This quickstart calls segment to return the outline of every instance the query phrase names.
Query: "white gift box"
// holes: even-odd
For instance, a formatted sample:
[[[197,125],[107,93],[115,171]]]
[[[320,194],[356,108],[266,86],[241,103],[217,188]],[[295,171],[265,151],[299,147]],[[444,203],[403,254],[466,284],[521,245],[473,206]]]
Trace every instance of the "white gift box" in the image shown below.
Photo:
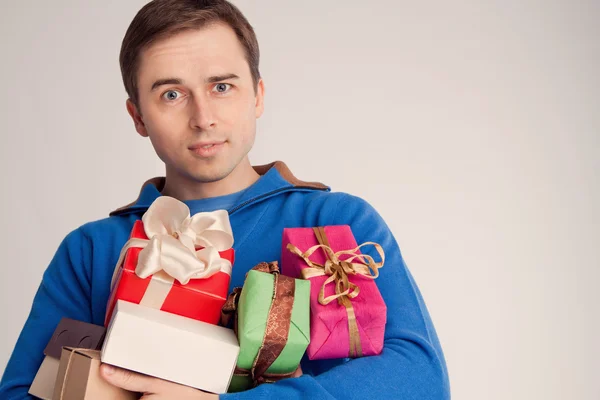
[[[109,325],[101,355],[102,362],[126,369],[217,394],[226,393],[235,368],[239,351],[239,342],[233,330],[120,300],[117,304]]]

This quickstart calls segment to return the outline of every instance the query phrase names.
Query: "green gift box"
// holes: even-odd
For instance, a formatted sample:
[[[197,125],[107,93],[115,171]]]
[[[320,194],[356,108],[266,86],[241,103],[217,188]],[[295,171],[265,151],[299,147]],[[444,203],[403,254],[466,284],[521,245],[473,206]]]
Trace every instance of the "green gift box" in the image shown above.
[[[229,312],[237,312],[235,325],[240,345],[240,351],[235,372],[229,387],[229,392],[237,392],[249,389],[259,384],[273,382],[290,376],[296,371],[310,341],[310,281],[281,276],[276,262],[260,264],[248,272],[242,289],[233,292],[223,311],[229,306]]]

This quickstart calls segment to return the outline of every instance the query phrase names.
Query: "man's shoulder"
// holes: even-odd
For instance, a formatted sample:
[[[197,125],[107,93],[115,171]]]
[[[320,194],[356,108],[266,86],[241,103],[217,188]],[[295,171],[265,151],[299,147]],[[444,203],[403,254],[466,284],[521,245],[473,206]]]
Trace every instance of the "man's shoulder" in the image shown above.
[[[113,241],[120,242],[127,239],[130,234],[133,224],[138,217],[129,215],[127,216],[113,216],[91,221],[83,224],[69,233],[66,238],[67,241],[76,241],[80,242],[84,241],[93,246],[100,244],[112,244]]]
[[[346,192],[336,192],[332,191],[330,192],[323,191],[319,192],[313,192],[309,194],[309,202],[319,203],[324,204],[331,204],[339,206],[348,206],[360,208],[366,207],[370,206],[368,202],[364,199],[356,195],[351,194]]]
[[[317,213],[332,223],[341,223],[364,213],[371,213],[375,212],[374,208],[364,199],[358,196],[344,192],[313,192],[308,194],[305,204],[305,211],[309,213]]]

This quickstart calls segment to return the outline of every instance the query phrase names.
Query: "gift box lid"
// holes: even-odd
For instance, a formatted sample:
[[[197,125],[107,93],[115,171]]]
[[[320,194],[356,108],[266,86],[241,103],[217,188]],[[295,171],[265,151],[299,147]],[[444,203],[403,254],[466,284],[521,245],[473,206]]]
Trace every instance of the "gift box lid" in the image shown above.
[[[64,347],[94,349],[100,349],[105,336],[106,330],[104,327],[67,318],[63,318],[59,323],[44,351],[45,355],[58,359],[60,359],[63,346]]]

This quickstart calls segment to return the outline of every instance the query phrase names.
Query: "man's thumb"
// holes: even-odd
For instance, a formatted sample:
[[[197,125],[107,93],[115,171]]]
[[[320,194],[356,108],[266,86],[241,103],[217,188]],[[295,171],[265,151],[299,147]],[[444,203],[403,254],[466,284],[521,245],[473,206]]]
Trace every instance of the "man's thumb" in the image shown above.
[[[152,392],[152,387],[156,380],[155,378],[140,374],[127,370],[119,368],[106,364],[102,364],[100,369],[102,377],[108,382],[113,385],[130,391],[143,393]]]

